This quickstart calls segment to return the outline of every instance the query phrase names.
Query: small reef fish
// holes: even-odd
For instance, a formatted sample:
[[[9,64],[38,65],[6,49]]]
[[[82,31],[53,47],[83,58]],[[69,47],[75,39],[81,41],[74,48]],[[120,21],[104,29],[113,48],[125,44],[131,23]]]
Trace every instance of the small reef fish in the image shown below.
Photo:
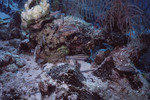
[[[89,58],[89,56],[82,54],[77,54],[79,55],[67,56],[66,55],[66,59],[81,60],[87,60],[85,59]]]
[[[57,16],[55,15],[60,15],[62,13],[59,11],[54,11],[56,12],[53,12],[49,15],[52,17]]]
[[[116,66],[116,67],[119,71],[130,72],[136,72],[136,70],[131,66]]]

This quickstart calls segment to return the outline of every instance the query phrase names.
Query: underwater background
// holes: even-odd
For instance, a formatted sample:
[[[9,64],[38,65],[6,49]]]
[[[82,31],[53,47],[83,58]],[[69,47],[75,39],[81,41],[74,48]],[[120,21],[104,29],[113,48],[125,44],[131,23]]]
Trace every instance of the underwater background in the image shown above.
[[[150,0],[0,0],[0,100],[150,100]]]

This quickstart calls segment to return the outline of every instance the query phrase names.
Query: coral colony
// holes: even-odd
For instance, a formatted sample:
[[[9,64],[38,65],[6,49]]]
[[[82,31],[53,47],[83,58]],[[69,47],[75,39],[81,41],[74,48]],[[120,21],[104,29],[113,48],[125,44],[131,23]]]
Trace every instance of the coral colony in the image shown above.
[[[0,0],[0,76],[0,100],[150,100],[150,21],[150,0]]]
[[[24,6],[25,7],[25,11],[24,11],[21,13],[22,23],[27,23],[27,24],[32,21],[34,20],[34,21],[39,19],[45,16],[49,13],[49,3],[47,3],[47,0],[44,0],[40,1],[40,3],[39,4],[32,7],[32,5],[30,8],[31,3],[33,3],[33,0],[28,0],[27,4],[26,2]]]

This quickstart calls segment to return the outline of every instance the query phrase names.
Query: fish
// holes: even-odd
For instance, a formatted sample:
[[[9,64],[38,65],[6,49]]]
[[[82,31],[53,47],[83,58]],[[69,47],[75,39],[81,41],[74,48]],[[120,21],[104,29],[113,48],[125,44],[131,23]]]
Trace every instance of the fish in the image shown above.
[[[119,71],[128,72],[136,72],[136,70],[131,66],[116,66],[116,67]]]
[[[66,55],[66,59],[81,60],[87,60],[85,59],[89,58],[89,56],[82,54],[77,54],[79,55],[67,56]]]
[[[2,20],[9,20],[11,18],[5,18]]]
[[[96,68],[91,68],[93,69],[85,70],[81,70],[82,73],[93,72],[91,71],[96,71]]]
[[[53,12],[49,15],[52,17],[53,17],[60,14],[62,12],[58,11],[54,11],[56,12]]]

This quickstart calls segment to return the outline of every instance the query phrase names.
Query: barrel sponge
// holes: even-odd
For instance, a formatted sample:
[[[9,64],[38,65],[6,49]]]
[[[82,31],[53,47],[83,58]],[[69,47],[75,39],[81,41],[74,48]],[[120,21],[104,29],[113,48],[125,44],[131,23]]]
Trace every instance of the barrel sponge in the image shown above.
[[[37,0],[28,0],[28,2],[26,2],[24,6],[25,8],[25,9],[21,14],[22,22],[27,24],[32,21],[35,21],[45,16],[49,13],[49,6],[50,6],[48,2],[46,1],[48,0],[42,0],[38,3],[35,1]],[[31,6],[31,2],[32,3],[35,2],[36,3],[33,7],[29,7]]]

